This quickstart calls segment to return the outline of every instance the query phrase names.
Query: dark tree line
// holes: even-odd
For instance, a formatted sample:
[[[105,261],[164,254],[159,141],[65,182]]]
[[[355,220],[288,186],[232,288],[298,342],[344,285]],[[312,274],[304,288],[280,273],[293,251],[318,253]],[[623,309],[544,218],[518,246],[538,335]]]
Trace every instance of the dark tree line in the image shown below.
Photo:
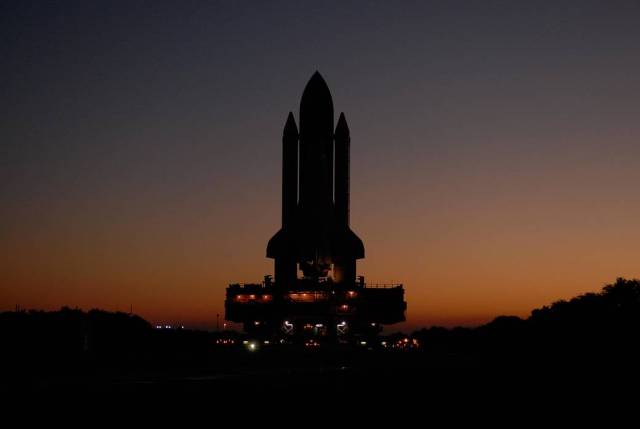
[[[640,280],[618,278],[615,283],[605,286],[599,293],[587,293],[568,300],[561,300],[534,310],[528,318],[524,319],[514,316],[501,316],[486,324],[476,328],[459,328],[449,329],[434,327],[418,331],[413,334],[423,346],[423,351],[443,355],[469,355],[481,358],[525,359],[546,362],[570,359],[574,361],[615,360],[623,362],[640,356]]]
[[[148,322],[138,316],[120,312],[108,312],[96,309],[86,312],[81,310],[64,307],[60,310],[48,312],[32,310],[0,313],[0,334],[5,358],[18,358],[31,357],[35,359],[46,356],[48,360],[65,359],[80,355],[102,355],[112,357],[137,354],[147,346],[149,335],[152,331]]]
[[[57,311],[26,310],[0,313],[0,367],[10,374],[13,368],[40,370],[47,372],[62,369],[76,369],[100,367],[137,367],[152,368],[157,367],[197,365],[203,362],[215,362],[220,353],[214,347],[216,334],[207,332],[184,329],[155,329],[145,320],[137,315],[120,312],[109,312],[95,309],[87,312],[65,307]]]

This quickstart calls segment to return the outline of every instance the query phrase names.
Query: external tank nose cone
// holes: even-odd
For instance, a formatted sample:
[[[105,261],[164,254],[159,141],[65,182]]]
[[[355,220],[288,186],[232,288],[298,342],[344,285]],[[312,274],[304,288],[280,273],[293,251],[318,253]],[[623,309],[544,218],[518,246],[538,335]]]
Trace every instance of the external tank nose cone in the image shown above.
[[[315,133],[320,133],[324,134],[333,132],[333,104],[330,91],[323,77],[316,71],[307,84],[303,93],[300,105],[300,131],[302,134]]]

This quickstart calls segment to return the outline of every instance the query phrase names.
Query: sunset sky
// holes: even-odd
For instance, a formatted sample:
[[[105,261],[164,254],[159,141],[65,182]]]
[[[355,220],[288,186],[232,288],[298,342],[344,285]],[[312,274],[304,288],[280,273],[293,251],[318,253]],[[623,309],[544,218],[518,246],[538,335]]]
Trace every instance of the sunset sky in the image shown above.
[[[401,282],[406,289],[408,323],[393,328],[410,329],[425,325],[475,325],[501,314],[528,315],[533,308],[599,288],[617,277],[640,277],[640,1],[425,1],[290,1],[74,1],[55,2],[3,1],[0,5],[0,111],[0,309],[74,307],[134,311],[152,322],[178,323],[197,328],[215,328],[217,313],[223,314],[224,289],[230,282],[257,282],[274,269],[265,255],[266,242],[280,227],[281,133],[289,110],[297,116],[302,89],[316,68],[322,73],[332,92],[336,114],[344,110],[351,130],[351,227],[364,241],[367,256],[357,267],[370,283]]]

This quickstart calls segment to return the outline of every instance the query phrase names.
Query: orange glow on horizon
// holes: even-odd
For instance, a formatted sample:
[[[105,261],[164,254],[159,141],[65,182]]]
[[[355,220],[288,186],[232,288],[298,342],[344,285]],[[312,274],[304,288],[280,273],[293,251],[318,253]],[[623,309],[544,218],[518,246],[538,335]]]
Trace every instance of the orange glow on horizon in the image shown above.
[[[478,325],[505,313],[526,317],[533,309],[560,299],[599,289],[619,276],[638,277],[637,264],[640,252],[633,244],[640,236],[636,227],[640,206],[634,202],[616,209],[613,193],[608,203],[591,202],[576,192],[571,203],[561,200],[535,201],[542,195],[531,192],[474,202],[475,210],[469,207],[472,189],[443,205],[444,201],[424,202],[419,210],[388,211],[383,209],[373,212],[361,210],[378,191],[363,190],[357,200],[352,223],[365,242],[367,257],[358,263],[358,271],[369,283],[401,282],[405,285],[408,323],[387,329],[411,329],[427,325]],[[159,322],[215,329],[217,313],[223,318],[224,290],[229,283],[240,281],[254,282],[273,270],[272,261],[264,258],[264,240],[277,223],[278,209],[276,199],[265,219],[240,216],[245,230],[228,227],[233,222],[220,220],[184,228],[185,223],[161,218],[150,224],[134,218],[123,224],[79,224],[70,216],[68,222],[59,219],[38,229],[14,229],[5,235],[2,245],[4,257],[0,263],[3,274],[0,302],[3,310],[12,310],[17,304],[22,308],[55,309],[64,306],[126,311],[130,308],[153,323]],[[246,210],[240,207],[231,211],[234,217]],[[385,195],[399,195],[387,188]],[[591,214],[573,218],[574,213]],[[392,204],[402,204],[399,196]]]

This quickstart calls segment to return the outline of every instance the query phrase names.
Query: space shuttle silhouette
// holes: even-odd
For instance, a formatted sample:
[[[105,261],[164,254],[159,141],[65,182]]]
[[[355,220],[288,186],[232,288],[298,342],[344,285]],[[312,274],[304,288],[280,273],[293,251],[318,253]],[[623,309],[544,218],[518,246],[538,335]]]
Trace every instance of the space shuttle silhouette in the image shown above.
[[[283,132],[282,145],[283,158],[282,173],[282,227],[268,242],[266,255],[275,260],[275,284],[281,286],[295,285],[299,268],[305,278],[318,279],[329,276],[336,285],[352,286],[355,282],[357,260],[365,257],[363,241],[350,228],[349,212],[350,198],[350,133],[344,113],[340,114],[335,131],[333,102],[329,88],[320,73],[316,71],[307,84],[301,97],[299,118],[300,126],[298,131],[293,113],[289,113]]]

